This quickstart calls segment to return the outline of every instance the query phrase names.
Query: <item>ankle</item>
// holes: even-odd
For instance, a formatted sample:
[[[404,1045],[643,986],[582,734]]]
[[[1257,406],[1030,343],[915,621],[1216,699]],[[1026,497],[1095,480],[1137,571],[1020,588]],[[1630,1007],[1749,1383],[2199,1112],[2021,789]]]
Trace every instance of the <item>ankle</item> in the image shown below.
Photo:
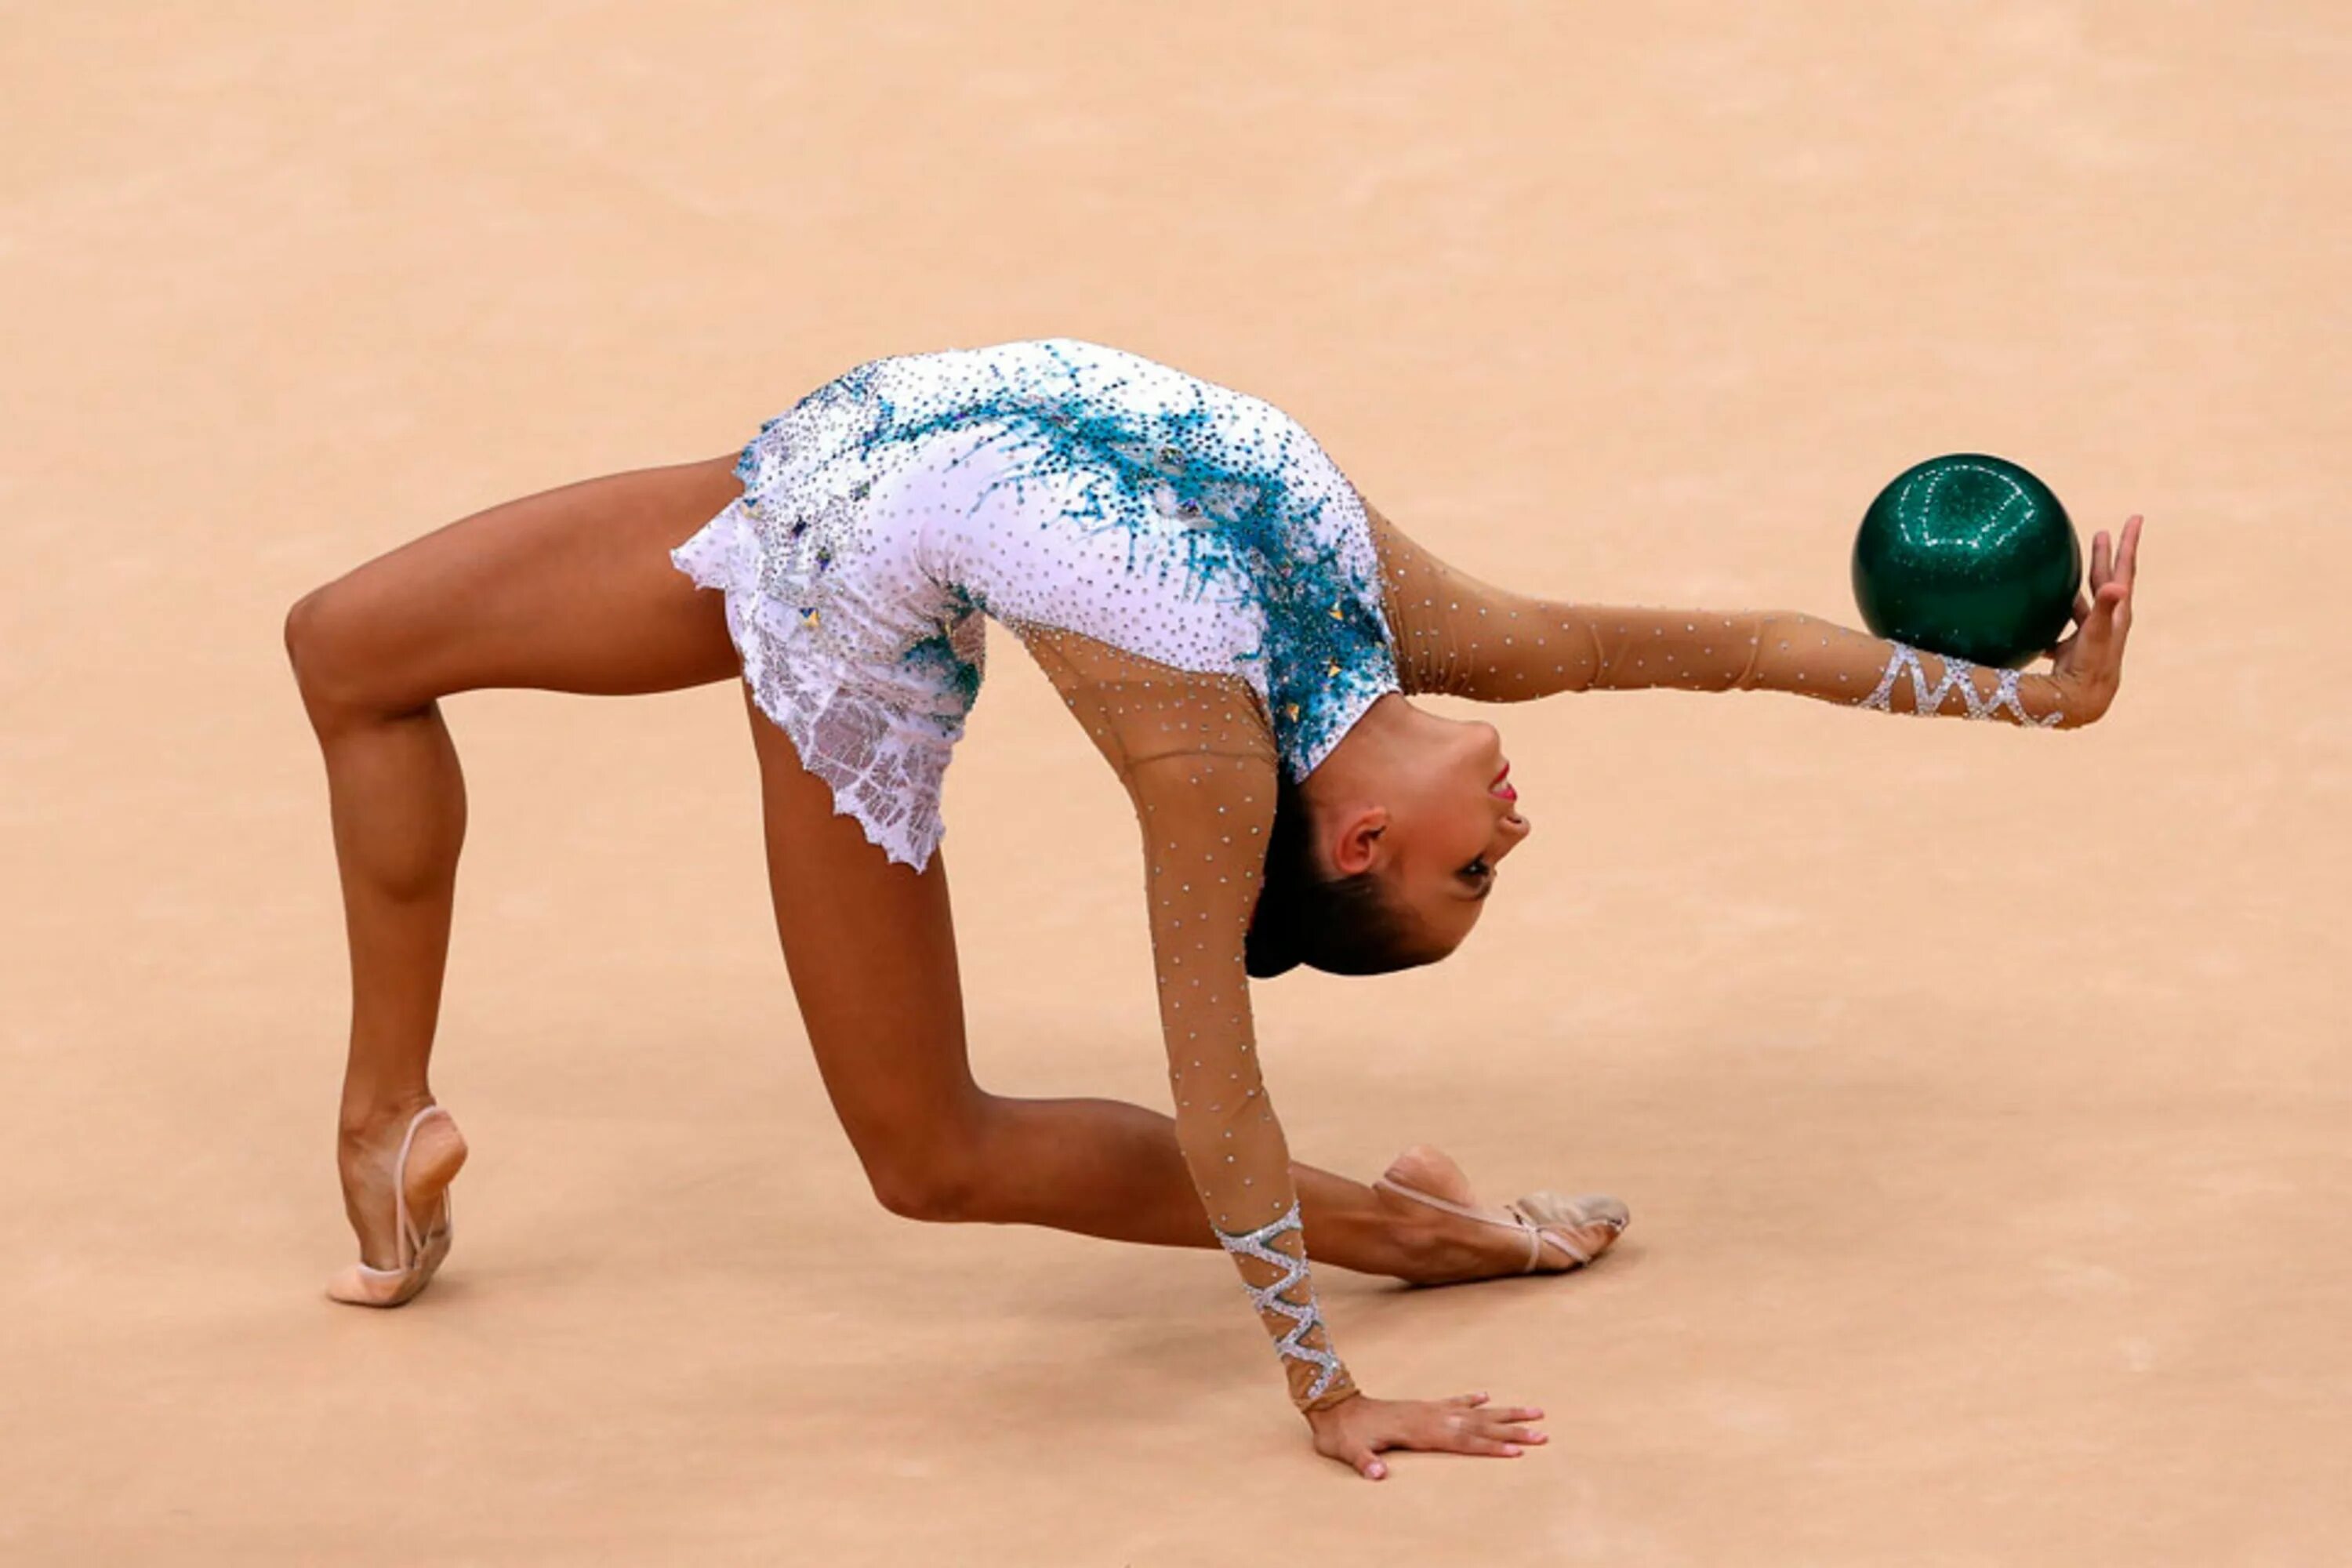
[[[1410,1283],[1431,1285],[1467,1282],[1509,1271],[1509,1267],[1499,1260],[1484,1229],[1442,1215],[1429,1219],[1393,1217],[1389,1238],[1405,1263],[1399,1275]]]
[[[436,1102],[429,1090],[419,1089],[390,1097],[373,1099],[356,1104],[347,1101],[341,1108],[339,1120],[339,1141],[347,1149],[377,1146],[390,1134],[404,1131],[418,1111]]]

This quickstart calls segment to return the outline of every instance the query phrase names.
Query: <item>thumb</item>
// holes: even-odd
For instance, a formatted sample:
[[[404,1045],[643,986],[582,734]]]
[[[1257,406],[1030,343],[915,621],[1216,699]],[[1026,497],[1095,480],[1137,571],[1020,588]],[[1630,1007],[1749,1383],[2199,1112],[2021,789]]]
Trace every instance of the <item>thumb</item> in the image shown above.
[[[1348,1455],[1349,1462],[1368,1479],[1377,1480],[1383,1479],[1387,1472],[1385,1465],[1370,1447],[1359,1446]]]

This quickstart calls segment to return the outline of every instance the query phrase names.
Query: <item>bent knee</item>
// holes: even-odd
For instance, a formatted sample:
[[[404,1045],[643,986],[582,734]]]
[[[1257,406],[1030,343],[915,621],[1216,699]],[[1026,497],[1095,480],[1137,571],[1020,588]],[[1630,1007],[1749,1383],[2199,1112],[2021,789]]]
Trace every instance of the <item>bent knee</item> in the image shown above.
[[[340,583],[331,583],[305,594],[289,607],[284,624],[284,645],[296,681],[312,718],[323,721],[333,714],[372,710],[383,706],[364,646],[365,630]]]
[[[304,593],[289,609],[284,623],[284,647],[297,682],[308,698],[315,692],[323,695],[339,671],[340,613],[333,584]]]
[[[866,1162],[867,1175],[875,1196],[887,1211],[900,1217],[931,1223],[963,1223],[989,1218],[988,1194],[980,1162],[951,1150],[931,1148],[919,1156]]]

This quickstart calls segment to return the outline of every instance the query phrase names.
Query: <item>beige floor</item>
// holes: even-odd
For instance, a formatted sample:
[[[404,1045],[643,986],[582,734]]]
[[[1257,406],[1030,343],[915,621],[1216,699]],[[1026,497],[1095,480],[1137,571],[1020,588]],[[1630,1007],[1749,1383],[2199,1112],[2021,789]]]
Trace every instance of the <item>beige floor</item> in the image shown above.
[[[0,6],[0,1559],[11,1563],[2321,1564],[2351,1557],[2352,1087],[2341,994],[2352,748],[2344,689],[2351,25],[2333,4],[1523,6],[311,5]],[[1408,1458],[1378,1488],[1313,1458],[1223,1262],[1034,1233],[920,1228],[878,1212],[818,1093],[768,930],[740,707],[727,687],[633,704],[499,693],[453,702],[475,813],[437,1087],[473,1136],[457,1255],[428,1299],[390,1317],[330,1307],[318,1286],[348,1252],[329,1163],[344,982],[320,775],[277,642],[299,591],[451,515],[574,476],[723,450],[814,382],[876,353],[1060,332],[1113,341],[1272,397],[1309,424],[1380,505],[1475,570],[1592,598],[1801,607],[1848,617],[1848,530],[1878,483],[1925,454],[1983,447],[2035,466],[2091,528],[2148,514],[2140,626],[2117,714],[2080,736],[1902,723],[1764,698],[1571,698],[1506,721],[1538,834],[1472,949],[1441,970],[1381,983],[1288,980],[1260,994],[1271,1070],[1301,1152],[1367,1174],[1407,1140],[1440,1141],[1499,1194],[1542,1184],[1621,1192],[1637,1228],[1591,1276],[1420,1294],[1330,1274],[1326,1303],[1360,1375],[1395,1394],[1483,1386],[1553,1407],[1553,1446],[1514,1464]],[[1006,1090],[1163,1094],[1126,806],[1041,682],[1004,641],[949,800],[978,1063]]]

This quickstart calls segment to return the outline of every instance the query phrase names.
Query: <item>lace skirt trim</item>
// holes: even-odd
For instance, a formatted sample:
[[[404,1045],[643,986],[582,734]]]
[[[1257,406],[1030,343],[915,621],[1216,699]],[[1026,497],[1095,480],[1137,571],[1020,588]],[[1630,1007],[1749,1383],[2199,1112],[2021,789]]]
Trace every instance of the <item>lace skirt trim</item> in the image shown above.
[[[888,859],[923,870],[943,834],[940,803],[951,743],[914,727],[889,704],[858,689],[853,675],[819,647],[797,613],[762,592],[760,540],[738,501],[671,552],[672,563],[699,586],[724,592],[729,626],[756,704],[789,738],[803,766],[829,784],[836,815],[850,815]]]

